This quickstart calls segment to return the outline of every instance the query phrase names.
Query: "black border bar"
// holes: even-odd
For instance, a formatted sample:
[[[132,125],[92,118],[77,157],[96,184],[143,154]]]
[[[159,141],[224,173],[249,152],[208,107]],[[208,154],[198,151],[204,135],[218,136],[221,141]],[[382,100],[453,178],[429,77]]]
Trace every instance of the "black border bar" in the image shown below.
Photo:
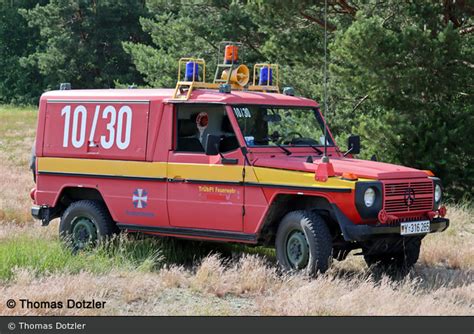
[[[414,333],[421,334],[453,333],[472,334],[474,327],[473,316],[439,317],[425,317],[413,316],[389,317],[385,316],[369,317],[231,317],[144,317],[140,316],[114,317],[0,317],[0,330],[1,334],[12,333],[91,333],[133,333],[188,334],[201,333],[206,334],[221,333],[229,333],[288,334],[292,333],[351,334],[359,333],[368,334],[374,333],[379,334],[393,333],[402,334]],[[21,322],[29,324],[41,324],[55,327],[56,323],[65,324],[85,324],[84,329],[68,330],[21,330]],[[15,329],[11,329],[14,325]]]
[[[162,182],[168,179],[164,177],[153,177],[131,176],[118,175],[104,174],[95,174],[79,173],[61,172],[39,171],[38,172],[39,175],[64,176],[71,177],[87,177],[94,178],[117,179],[134,180],[149,181],[162,181]]]

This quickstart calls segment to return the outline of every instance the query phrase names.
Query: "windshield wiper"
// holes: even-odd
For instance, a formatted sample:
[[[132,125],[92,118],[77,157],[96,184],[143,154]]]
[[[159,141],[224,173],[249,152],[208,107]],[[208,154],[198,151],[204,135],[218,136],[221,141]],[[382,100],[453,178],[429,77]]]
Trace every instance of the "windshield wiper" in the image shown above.
[[[272,142],[278,147],[284,151],[287,156],[288,154],[288,156],[292,154],[292,152],[277,142],[278,139],[282,137],[281,136],[277,131],[274,131],[270,136],[265,139],[268,140]]]
[[[274,142],[274,144],[285,152],[288,156],[292,154],[292,152],[280,144],[276,142]]]
[[[323,151],[315,146],[311,144],[308,144],[308,146],[309,146],[316,151],[319,155],[323,154]]]

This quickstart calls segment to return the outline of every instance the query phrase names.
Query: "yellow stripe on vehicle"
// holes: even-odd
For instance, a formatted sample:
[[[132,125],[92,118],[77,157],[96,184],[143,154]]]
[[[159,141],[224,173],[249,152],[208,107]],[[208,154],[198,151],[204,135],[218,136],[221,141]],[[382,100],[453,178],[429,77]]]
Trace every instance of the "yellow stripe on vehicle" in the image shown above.
[[[157,178],[162,178],[166,177],[166,163],[158,162],[141,162],[133,161],[111,160],[88,159],[62,158],[38,157],[38,173],[55,173],[92,175],[105,176],[130,177]]]
[[[309,172],[294,171],[278,169],[255,167],[254,170],[259,182],[263,184],[279,185],[284,186],[307,187],[325,188],[346,189],[355,189],[355,182],[353,181],[342,180],[338,177],[331,177],[325,182],[319,182],[315,180],[315,173]]]

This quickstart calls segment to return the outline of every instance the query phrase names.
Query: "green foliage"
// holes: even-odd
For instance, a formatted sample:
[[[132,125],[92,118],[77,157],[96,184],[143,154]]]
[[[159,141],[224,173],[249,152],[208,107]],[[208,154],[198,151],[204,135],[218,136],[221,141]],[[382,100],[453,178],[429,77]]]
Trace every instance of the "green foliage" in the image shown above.
[[[179,3],[157,0],[148,0],[147,5],[150,12],[150,18],[145,18],[141,20],[143,28],[150,36],[152,40],[152,45],[129,42],[124,43],[124,48],[131,56],[135,65],[150,86],[157,87],[170,87],[175,85],[177,77],[177,60],[182,57],[197,57],[206,59],[208,81],[213,78],[217,52],[219,48],[219,42],[223,40],[240,40],[244,41],[259,35],[257,26],[251,19],[248,8],[239,2],[223,1],[204,1],[196,0]],[[257,57],[258,51],[250,46],[243,56],[248,64],[262,59]]]
[[[27,56],[34,51],[35,45],[39,40],[39,32],[35,29],[28,27],[28,23],[18,12],[18,8],[31,8],[37,4],[45,3],[47,1],[41,1],[19,0],[6,3],[0,3],[0,103],[5,103],[28,104],[36,101],[42,92],[43,78],[35,68],[31,66],[22,66],[20,61],[22,57]]]
[[[338,104],[338,120],[340,131],[361,133],[366,149],[366,157],[375,152],[383,160],[423,169],[431,169],[448,185],[450,195],[459,198],[465,193],[472,194],[474,190],[474,131],[474,102],[472,94],[473,80],[472,61],[474,48],[468,46],[470,37],[460,35],[452,24],[442,25],[439,21],[438,5],[412,4],[401,5],[397,2],[392,3],[397,4],[396,15],[388,20],[368,6],[359,9],[357,18],[349,28],[336,34],[336,38],[331,47],[333,82],[333,91]],[[365,96],[366,100],[354,111],[350,104]]]
[[[121,45],[122,41],[146,42],[147,40],[139,25],[139,17],[147,15],[143,1],[121,0],[117,1],[107,0],[96,1],[86,0],[77,1],[65,0],[52,0],[44,6],[36,6],[32,9],[21,9],[20,13],[27,20],[30,27],[39,29],[41,37],[34,52],[22,58],[22,65],[36,67],[46,79],[46,89],[57,88],[60,82],[70,82],[74,88],[113,88],[115,81],[135,83],[142,83],[141,78],[131,64],[130,58],[123,50]]]

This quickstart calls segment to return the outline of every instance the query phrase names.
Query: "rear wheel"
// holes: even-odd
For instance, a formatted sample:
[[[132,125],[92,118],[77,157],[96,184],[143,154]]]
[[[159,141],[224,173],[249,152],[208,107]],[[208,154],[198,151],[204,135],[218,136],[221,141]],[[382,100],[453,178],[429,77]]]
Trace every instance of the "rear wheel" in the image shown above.
[[[275,243],[277,259],[281,267],[286,270],[301,270],[313,275],[319,272],[324,273],[329,267],[331,262],[332,246],[332,237],[324,219],[319,215],[313,212],[301,210],[288,213],[282,220],[278,229]]]
[[[64,212],[61,218],[59,229],[60,237],[75,251],[97,246],[99,242],[112,236],[119,231],[104,204],[97,201],[83,200],[72,203]]]
[[[406,276],[417,261],[419,257],[421,245],[421,239],[412,239],[403,242],[403,246],[400,251],[393,253],[382,253],[378,254],[364,255],[365,262],[374,272],[381,272],[393,276]]]

